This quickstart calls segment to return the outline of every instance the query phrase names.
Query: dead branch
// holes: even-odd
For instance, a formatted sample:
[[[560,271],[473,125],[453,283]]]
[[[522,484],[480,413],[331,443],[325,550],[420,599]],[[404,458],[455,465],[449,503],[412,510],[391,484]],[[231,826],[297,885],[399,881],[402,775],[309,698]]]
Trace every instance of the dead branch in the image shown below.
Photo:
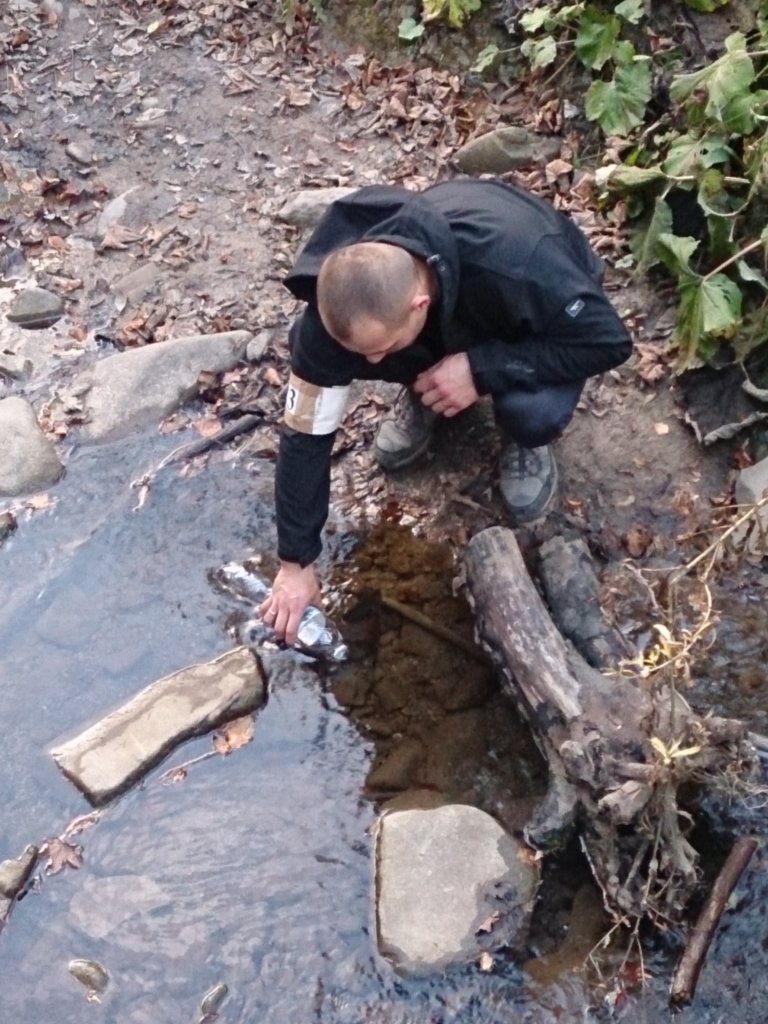
[[[670,1002],[673,1007],[680,1007],[691,1001],[705,957],[729,897],[757,847],[757,841],[753,838],[740,838],[734,845],[716,880],[692,931],[685,950],[673,977],[670,992]]]

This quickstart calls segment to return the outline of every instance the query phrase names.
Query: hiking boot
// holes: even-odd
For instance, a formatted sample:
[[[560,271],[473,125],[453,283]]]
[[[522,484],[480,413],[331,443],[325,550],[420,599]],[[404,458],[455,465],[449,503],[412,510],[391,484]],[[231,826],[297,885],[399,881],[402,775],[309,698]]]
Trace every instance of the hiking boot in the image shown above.
[[[540,518],[547,512],[556,492],[557,482],[557,467],[550,445],[533,448],[525,448],[514,442],[508,442],[502,450],[499,465],[499,485],[503,501],[514,525],[521,525]]]
[[[407,387],[403,387],[397,396],[391,412],[383,421],[378,431],[374,445],[374,455],[379,465],[385,470],[395,470],[411,464],[426,450],[431,439],[437,415],[424,405],[415,393]]]

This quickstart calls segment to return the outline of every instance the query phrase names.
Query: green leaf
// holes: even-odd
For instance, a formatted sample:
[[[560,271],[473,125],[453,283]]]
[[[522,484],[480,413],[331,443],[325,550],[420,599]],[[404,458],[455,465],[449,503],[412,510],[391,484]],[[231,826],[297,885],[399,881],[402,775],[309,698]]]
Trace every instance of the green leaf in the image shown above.
[[[760,238],[761,243],[768,252],[768,226],[766,226],[761,233]]]
[[[670,97],[676,104],[691,99],[696,103],[699,90],[704,90],[708,96],[704,111],[707,117],[722,122],[729,104],[749,91],[755,77],[753,63],[746,51],[746,41],[743,34],[736,32],[725,40],[726,53],[711,64],[694,73],[678,76],[671,82]]]
[[[659,258],[670,271],[676,276],[690,275],[695,276],[690,266],[690,258],[699,245],[699,240],[689,236],[678,236],[668,232],[661,232],[657,238],[656,250]]]
[[[730,216],[733,212],[731,198],[724,185],[724,178],[722,172],[716,168],[709,168],[699,177],[697,198],[699,206],[703,209],[706,214],[718,217]]]
[[[620,21],[617,17],[605,14],[593,9],[587,9],[580,20],[574,45],[577,55],[585,67],[600,70],[613,56],[614,49],[621,27]]]
[[[589,120],[596,121],[607,135],[626,136],[643,121],[647,104],[651,95],[651,78],[649,65],[643,62],[636,63],[617,68],[614,79],[608,82],[598,81],[592,83],[585,96],[585,114]]]
[[[501,51],[496,44],[489,44],[481,50],[471,68],[474,73],[481,73],[493,64]]]
[[[553,10],[550,5],[543,5],[523,14],[520,19],[520,24],[524,31],[529,34],[533,34],[545,26],[547,22],[552,20]]]
[[[768,282],[763,274],[757,269],[748,264],[743,260],[738,260],[736,265],[740,278],[747,283],[754,283],[758,284],[768,291]]]
[[[662,165],[663,171],[673,177],[681,177],[695,174],[699,168],[707,168],[726,163],[733,155],[733,151],[727,144],[725,137],[719,134],[713,134],[702,137],[691,133],[677,137],[671,144],[667,156]]]
[[[672,234],[673,218],[672,211],[665,199],[660,197],[655,200],[654,209],[645,232],[638,232],[632,240],[632,251],[637,261],[638,271],[642,274],[649,268],[659,262],[658,245],[659,237],[663,234]]]
[[[601,175],[605,185],[612,191],[632,191],[660,181],[666,181],[667,177],[658,165],[649,167],[640,167],[623,164],[611,165],[608,175]]]
[[[398,30],[398,34],[399,38],[408,41],[414,41],[421,37],[425,31],[425,27],[423,23],[419,23],[413,18],[405,18],[400,23]]]
[[[482,0],[448,0],[448,20],[450,25],[455,28],[461,28],[470,14],[479,10],[482,4]]]
[[[557,50],[555,41],[552,36],[546,36],[538,40],[529,39],[524,42],[521,47],[521,52],[530,62],[532,68],[546,67],[554,63],[557,56]]]
[[[684,277],[679,283],[680,300],[674,343],[679,351],[677,370],[694,364],[707,353],[707,343],[714,339],[732,336],[740,322],[742,294],[735,282],[722,273],[709,278]]]
[[[624,0],[617,4],[614,9],[616,14],[633,24],[637,24],[641,21],[645,14],[645,5],[644,0]]]
[[[703,13],[711,13],[720,7],[726,6],[731,0],[685,0],[688,7],[693,10]]]

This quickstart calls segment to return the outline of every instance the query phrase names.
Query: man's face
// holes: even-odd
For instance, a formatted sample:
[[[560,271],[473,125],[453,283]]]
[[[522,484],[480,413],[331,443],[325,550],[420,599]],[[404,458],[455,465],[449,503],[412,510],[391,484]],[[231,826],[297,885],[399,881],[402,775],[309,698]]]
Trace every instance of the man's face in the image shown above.
[[[355,324],[350,339],[342,345],[351,351],[361,354],[371,364],[377,364],[387,356],[410,346],[416,339],[423,329],[427,318],[428,302],[410,308],[407,318],[400,327],[393,329],[387,327],[379,321],[366,317],[360,318]]]

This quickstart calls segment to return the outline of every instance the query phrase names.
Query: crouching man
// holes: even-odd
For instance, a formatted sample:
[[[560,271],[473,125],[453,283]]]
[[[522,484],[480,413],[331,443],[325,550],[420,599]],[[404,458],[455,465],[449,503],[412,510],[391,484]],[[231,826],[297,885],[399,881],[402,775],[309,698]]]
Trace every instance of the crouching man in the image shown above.
[[[306,306],[290,331],[291,369],[277,468],[276,505],[280,566],[270,596],[260,608],[267,623],[290,644],[306,605],[320,600],[314,564],[321,550],[321,533],[328,514],[331,449],[353,379],[378,379],[403,385],[390,416],[382,421],[375,442],[375,458],[387,472],[407,466],[427,450],[437,416],[453,417],[489,394],[503,442],[499,468],[500,492],[513,526],[544,517],[557,491],[557,469],[551,445],[570,421],[587,378],[623,363],[632,352],[629,334],[601,288],[602,266],[578,228],[546,201],[502,182],[461,179],[438,184],[419,193],[392,186],[370,186],[332,204],[310,237],[285,284]]]

